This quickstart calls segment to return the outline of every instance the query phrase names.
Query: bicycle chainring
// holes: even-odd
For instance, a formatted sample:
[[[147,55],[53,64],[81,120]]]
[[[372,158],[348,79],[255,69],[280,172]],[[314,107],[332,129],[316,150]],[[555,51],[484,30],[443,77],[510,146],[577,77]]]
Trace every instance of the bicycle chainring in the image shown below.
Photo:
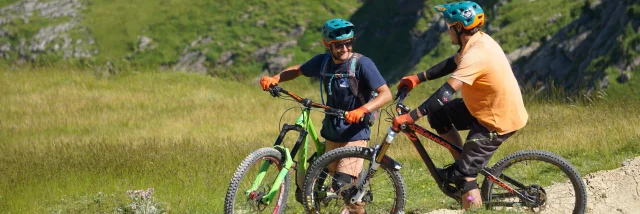
[[[523,195],[527,198],[531,199],[534,202],[525,202],[526,206],[532,208],[540,208],[544,206],[546,204],[547,198],[546,192],[541,186],[537,185],[532,185],[525,188],[525,191],[523,191]]]

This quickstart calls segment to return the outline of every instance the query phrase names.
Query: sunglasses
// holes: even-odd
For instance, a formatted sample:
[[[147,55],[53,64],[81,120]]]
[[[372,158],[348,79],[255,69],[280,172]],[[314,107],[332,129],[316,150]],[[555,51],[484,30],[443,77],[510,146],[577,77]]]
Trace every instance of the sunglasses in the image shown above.
[[[352,47],[353,43],[353,40],[348,40],[350,41],[341,42],[337,43],[339,42],[333,43],[335,48],[338,49],[342,49],[344,47],[348,47],[346,48]]]

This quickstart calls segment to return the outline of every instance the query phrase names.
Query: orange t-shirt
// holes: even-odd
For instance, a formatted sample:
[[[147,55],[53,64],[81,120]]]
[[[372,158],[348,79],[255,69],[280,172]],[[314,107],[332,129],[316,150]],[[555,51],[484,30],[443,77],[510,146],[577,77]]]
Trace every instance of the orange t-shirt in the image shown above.
[[[466,106],[472,115],[483,125],[491,131],[495,131],[499,134],[506,134],[521,129],[527,123],[528,115],[524,106],[520,89],[509,63],[501,47],[488,35],[482,32],[478,32],[471,37],[461,52],[457,69],[454,71],[451,77],[459,80],[463,82],[462,90],[461,94]]]

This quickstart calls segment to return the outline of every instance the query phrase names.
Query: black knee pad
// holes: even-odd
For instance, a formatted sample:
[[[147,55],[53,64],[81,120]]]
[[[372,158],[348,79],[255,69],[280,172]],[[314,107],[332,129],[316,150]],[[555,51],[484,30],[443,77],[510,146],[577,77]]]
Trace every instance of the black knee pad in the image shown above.
[[[455,184],[455,186],[459,189],[461,189],[462,186],[466,180],[465,181],[465,176],[460,172],[459,167],[455,167],[455,168],[451,170],[451,174],[449,177],[450,181]]]
[[[456,186],[462,195],[474,189],[478,189],[477,180],[469,181],[464,180],[461,184],[456,184]]]
[[[350,184],[353,182],[354,178],[350,175],[340,172],[336,172],[333,178],[332,179],[332,187],[334,191],[338,191],[339,190],[346,184]]]
[[[444,112],[445,111],[438,111],[440,112],[433,113],[429,113],[428,116],[428,121],[431,127],[439,134],[447,133],[452,127],[452,126],[451,122],[447,116]]]
[[[449,182],[453,183],[459,191],[463,194],[471,190],[479,188],[478,187],[477,183],[474,179],[474,181],[468,181],[464,178],[469,177],[473,177],[475,176],[470,176],[460,171],[460,169],[457,163],[453,163],[449,168],[445,169],[446,171],[444,176],[445,176],[448,181]]]

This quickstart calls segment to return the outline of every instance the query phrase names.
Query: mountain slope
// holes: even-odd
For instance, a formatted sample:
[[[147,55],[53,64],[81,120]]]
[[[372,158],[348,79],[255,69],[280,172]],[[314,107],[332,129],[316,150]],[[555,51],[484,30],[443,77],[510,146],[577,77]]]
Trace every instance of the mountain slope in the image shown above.
[[[263,74],[275,73],[289,65],[303,62],[324,50],[320,40],[319,30],[324,21],[333,17],[343,17],[356,23],[357,40],[355,50],[372,58],[387,80],[393,82],[405,75],[426,69],[455,52],[445,32],[447,28],[440,15],[433,11],[433,5],[447,2],[440,0],[418,0],[384,1],[362,0],[292,1],[254,0],[240,1],[222,0],[218,1],[172,0],[161,1],[143,0],[130,1],[126,0],[5,0],[0,2],[0,53],[4,59],[1,64],[12,65],[28,63],[43,66],[71,65],[116,73],[120,70],[133,69],[198,72],[245,81]],[[586,0],[582,1],[530,0],[478,0],[487,13],[487,26],[483,29],[497,40],[513,62],[513,68],[523,87],[532,89],[563,87],[577,93],[585,89],[624,88],[621,83],[636,83],[631,74],[638,71],[640,47],[639,25],[640,3],[631,0],[609,1]]]

